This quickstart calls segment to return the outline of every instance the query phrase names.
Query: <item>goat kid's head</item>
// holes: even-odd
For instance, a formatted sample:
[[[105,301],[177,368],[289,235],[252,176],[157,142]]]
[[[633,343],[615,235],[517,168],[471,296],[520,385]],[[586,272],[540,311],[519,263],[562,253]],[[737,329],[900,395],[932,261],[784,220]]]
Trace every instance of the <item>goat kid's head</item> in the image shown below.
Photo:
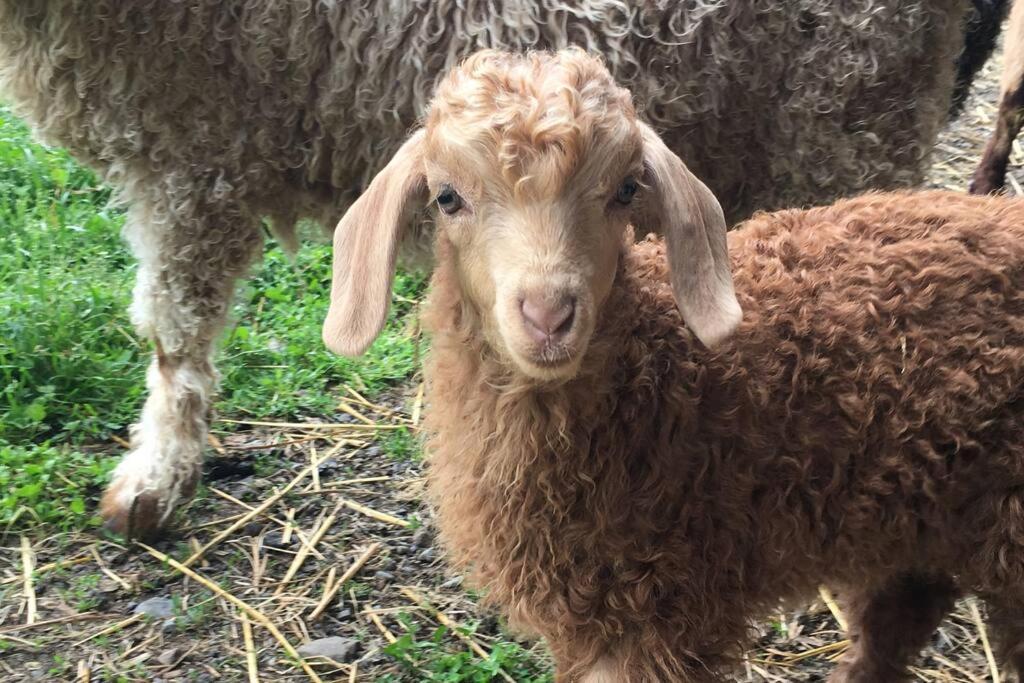
[[[324,341],[331,350],[346,355],[360,355],[379,333],[386,317],[398,243],[420,209],[430,203],[441,239],[447,239],[463,295],[478,315],[481,330],[490,345],[511,360],[523,374],[543,381],[572,378],[585,352],[601,308],[613,284],[626,225],[665,234],[674,294],[688,327],[706,346],[719,342],[733,331],[741,316],[730,274],[722,210],[712,194],[635,114],[629,93],[616,85],[600,61],[576,49],[520,56],[494,51],[478,52],[452,71],[440,85],[423,128],[412,135],[339,223],[334,237],[334,267],[330,309],[324,327]]]

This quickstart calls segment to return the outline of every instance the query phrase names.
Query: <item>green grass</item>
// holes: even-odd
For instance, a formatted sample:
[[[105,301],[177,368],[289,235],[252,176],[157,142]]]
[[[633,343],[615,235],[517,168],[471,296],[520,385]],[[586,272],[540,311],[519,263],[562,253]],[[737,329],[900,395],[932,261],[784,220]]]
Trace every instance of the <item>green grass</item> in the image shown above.
[[[36,145],[24,124],[0,107],[0,233],[4,238],[0,256],[0,530],[29,521],[65,528],[91,525],[91,501],[118,455],[115,447],[97,455],[95,444],[111,445],[111,434],[124,435],[144,401],[144,372],[150,353],[149,343],[136,337],[127,314],[135,272],[134,260],[119,236],[124,214],[107,206],[110,192],[63,151]],[[265,262],[242,288],[217,358],[222,377],[218,414],[237,417],[284,418],[330,413],[337,402],[335,387],[344,382],[373,393],[414,373],[417,353],[408,322],[410,300],[423,292],[423,277],[400,274],[396,283],[397,299],[384,333],[362,360],[341,359],[325,351],[319,336],[329,289],[330,247],[316,243],[305,246],[293,259],[269,243]]]
[[[535,683],[548,683],[553,679],[546,667],[535,659],[533,654],[514,642],[506,640],[489,641],[490,655],[486,660],[479,659],[461,640],[456,640],[448,628],[443,626],[425,629],[405,613],[398,616],[405,633],[383,650],[400,662],[409,675],[415,676],[417,680],[451,683],[487,683],[498,679],[502,670],[514,680]],[[470,636],[475,632],[475,624],[460,628],[463,635]]]

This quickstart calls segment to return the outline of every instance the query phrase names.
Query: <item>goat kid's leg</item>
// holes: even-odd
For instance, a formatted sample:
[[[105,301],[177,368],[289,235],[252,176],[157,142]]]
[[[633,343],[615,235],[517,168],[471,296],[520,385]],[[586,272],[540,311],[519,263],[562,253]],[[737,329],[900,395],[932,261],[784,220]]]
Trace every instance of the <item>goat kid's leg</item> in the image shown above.
[[[943,618],[952,608],[958,593],[952,578],[936,575],[907,573],[895,576],[875,591],[851,594],[846,600],[852,646],[840,665],[829,679],[831,683],[896,683],[908,680],[909,674],[907,668],[924,647]]]
[[[983,195],[1000,190],[1004,184],[1006,171],[1013,143],[1024,121],[1024,2],[1015,2],[1012,7],[1008,27],[1004,36],[1005,49],[1003,59],[1004,64],[1000,87],[1000,99],[996,120],[996,127],[986,146],[981,160],[973,175],[969,189],[970,193]]]
[[[987,620],[994,643],[995,654],[1006,676],[1003,680],[1009,682],[1024,683],[1024,594],[1015,596],[985,596],[988,612]]]
[[[201,475],[202,453],[208,433],[208,420],[217,377],[211,359],[214,342],[225,320],[236,279],[245,272],[262,247],[262,237],[253,221],[245,220],[241,211],[220,213],[212,206],[201,217],[190,220],[149,208],[132,208],[124,232],[140,261],[131,314],[140,334],[153,340],[156,352],[147,372],[148,395],[139,422],[131,428],[132,447],[117,466],[100,506],[107,528],[128,537],[151,537],[164,525],[176,505],[193,495]]]
[[[657,650],[644,650],[639,653],[641,658],[652,657],[649,661],[624,660],[616,656],[608,654],[602,656],[589,665],[572,667],[567,666],[556,657],[556,683],[645,683],[657,681],[684,683],[721,683],[729,679],[699,664],[694,668],[681,669],[677,666],[670,672],[659,666],[665,663],[666,659],[658,656]]]
[[[580,679],[581,683],[622,683],[626,680],[622,673],[611,658],[605,657],[600,660],[591,667]]]

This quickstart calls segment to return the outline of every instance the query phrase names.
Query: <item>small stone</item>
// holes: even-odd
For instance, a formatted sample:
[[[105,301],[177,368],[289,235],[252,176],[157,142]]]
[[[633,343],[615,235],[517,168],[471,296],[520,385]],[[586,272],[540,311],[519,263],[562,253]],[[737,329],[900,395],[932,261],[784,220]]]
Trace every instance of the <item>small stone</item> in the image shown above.
[[[331,636],[311,641],[297,648],[299,655],[305,658],[316,657],[325,657],[342,663],[351,661],[357,653],[359,645],[357,640],[336,636]]]
[[[377,571],[374,575],[376,582],[379,586],[384,585],[391,582],[395,579],[395,575],[393,573],[385,571]]]
[[[338,619],[349,619],[352,615],[352,611],[349,607],[345,607],[338,611],[337,616]]]
[[[169,666],[178,660],[181,652],[179,648],[170,648],[160,653],[157,657],[157,661],[164,666]]]
[[[261,532],[263,528],[263,524],[259,522],[248,522],[243,529],[243,536],[257,536]]]
[[[456,589],[461,587],[463,582],[463,576],[454,576],[441,584],[441,589]]]
[[[427,547],[431,544],[433,535],[427,527],[422,527],[417,530],[413,537],[413,543],[417,546],[423,548]]]
[[[171,617],[174,613],[172,599],[165,597],[155,597],[146,600],[138,604],[133,610],[133,614],[143,614],[150,617],[158,619],[165,619]]]
[[[283,532],[275,531],[266,534],[263,538],[263,546],[271,548],[285,548],[293,544],[295,539],[294,533],[286,544],[284,540]]]
[[[374,445],[367,448],[365,452],[368,457],[376,457],[380,456],[381,452],[381,447]]]
[[[92,609],[101,610],[105,610],[110,605],[112,596],[110,594],[99,589],[89,591],[89,598],[93,605]]]
[[[164,621],[161,625],[161,631],[167,633],[175,631],[177,628],[177,620],[174,618],[169,618]]]
[[[432,562],[436,557],[436,549],[428,547],[423,550],[418,554],[418,558],[423,561]]]
[[[252,492],[252,488],[250,484],[246,482],[237,482],[223,487],[235,498],[243,500],[249,497],[250,493]]]

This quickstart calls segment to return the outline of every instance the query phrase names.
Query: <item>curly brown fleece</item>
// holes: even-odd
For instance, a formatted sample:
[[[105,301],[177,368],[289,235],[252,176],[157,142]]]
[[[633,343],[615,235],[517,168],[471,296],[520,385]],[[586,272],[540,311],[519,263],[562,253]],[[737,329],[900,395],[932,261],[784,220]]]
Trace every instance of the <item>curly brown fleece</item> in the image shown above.
[[[442,232],[427,319],[433,334],[427,418],[430,491],[443,541],[457,566],[467,570],[516,624],[547,637],[563,680],[688,681],[720,680],[741,657],[751,622],[784,601],[805,598],[821,582],[843,587],[850,595],[854,653],[835,677],[844,681],[900,681],[909,657],[922,647],[958,589],[986,596],[1003,656],[1020,667],[1024,625],[1009,616],[1024,610],[1024,201],[935,193],[872,194],[824,208],[758,215],[729,236],[735,286],[746,317],[734,338],[708,351],[689,334],[673,300],[662,242],[653,238],[623,249],[617,279],[578,377],[562,385],[528,382],[488,347],[462,314],[463,294]]]

